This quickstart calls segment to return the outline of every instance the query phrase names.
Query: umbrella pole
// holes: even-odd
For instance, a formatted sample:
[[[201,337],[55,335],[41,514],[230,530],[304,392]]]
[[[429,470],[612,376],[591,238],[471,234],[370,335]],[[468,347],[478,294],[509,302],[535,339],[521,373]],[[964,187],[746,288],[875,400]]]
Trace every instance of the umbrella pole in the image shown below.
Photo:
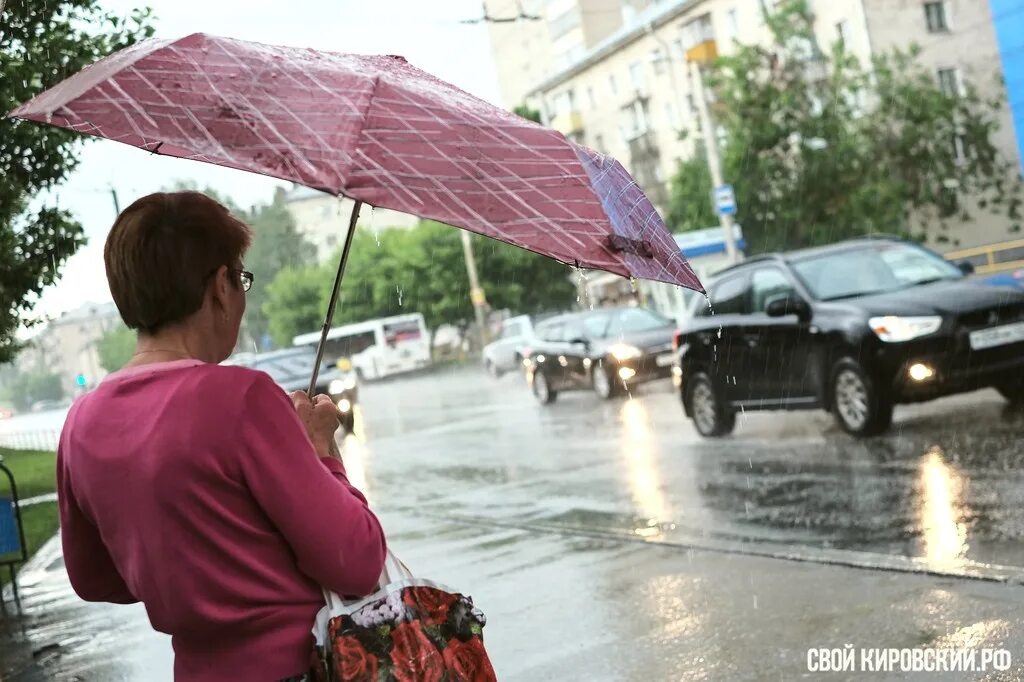
[[[340,261],[322,331],[317,351],[308,392],[309,397],[313,397],[325,348],[328,333],[331,327],[343,277],[356,228],[357,222],[362,204],[361,200],[356,200],[352,208],[348,232],[344,244]]]

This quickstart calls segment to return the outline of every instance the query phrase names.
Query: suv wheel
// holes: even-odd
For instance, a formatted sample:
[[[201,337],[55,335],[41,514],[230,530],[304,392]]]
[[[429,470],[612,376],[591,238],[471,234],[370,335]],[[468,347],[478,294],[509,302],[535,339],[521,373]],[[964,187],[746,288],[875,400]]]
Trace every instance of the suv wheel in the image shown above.
[[[545,405],[553,403],[557,398],[557,392],[551,388],[550,384],[548,379],[543,371],[536,371],[533,376],[532,385],[532,390],[535,397],[540,403]]]
[[[619,386],[613,380],[609,374],[607,369],[603,363],[599,363],[592,369],[592,386],[595,392],[601,399],[608,400],[612,398],[617,394]]]
[[[709,376],[704,373],[696,373],[688,383],[685,399],[692,419],[697,430],[703,437],[720,437],[730,434],[734,430],[736,422],[736,413],[724,404],[720,399]]]
[[[996,388],[1003,397],[1012,404],[1017,405],[1024,404],[1024,375],[1021,375],[996,385]]]
[[[502,378],[503,373],[492,360],[488,359],[485,362],[485,366],[487,371],[493,378],[498,379]]]
[[[841,428],[852,435],[860,437],[879,434],[889,428],[892,422],[893,410],[892,402],[886,397],[881,395],[868,375],[858,363],[851,359],[845,359],[837,363],[833,372],[832,387],[832,409],[837,422]]]

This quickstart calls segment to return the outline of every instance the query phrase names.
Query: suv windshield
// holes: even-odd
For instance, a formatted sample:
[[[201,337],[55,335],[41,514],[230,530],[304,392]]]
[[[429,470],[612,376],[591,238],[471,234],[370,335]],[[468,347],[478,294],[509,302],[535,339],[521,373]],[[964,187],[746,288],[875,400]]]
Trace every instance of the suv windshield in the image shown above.
[[[855,249],[838,251],[805,258],[793,263],[793,268],[816,299],[827,301],[872,294],[885,293],[940,280],[961,279],[963,275],[958,268],[929,251],[910,244],[887,242]]]

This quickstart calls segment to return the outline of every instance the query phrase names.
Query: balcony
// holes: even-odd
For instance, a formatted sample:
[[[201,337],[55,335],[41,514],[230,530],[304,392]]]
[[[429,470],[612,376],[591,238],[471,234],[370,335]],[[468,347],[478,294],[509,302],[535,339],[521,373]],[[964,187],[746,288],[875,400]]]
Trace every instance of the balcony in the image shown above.
[[[700,64],[708,64],[714,61],[718,57],[717,44],[714,39],[709,39],[695,44],[686,51],[686,60]]]
[[[577,111],[568,112],[557,114],[551,119],[550,127],[558,131],[567,136],[576,133],[582,132],[583,128],[583,122],[581,113]]]

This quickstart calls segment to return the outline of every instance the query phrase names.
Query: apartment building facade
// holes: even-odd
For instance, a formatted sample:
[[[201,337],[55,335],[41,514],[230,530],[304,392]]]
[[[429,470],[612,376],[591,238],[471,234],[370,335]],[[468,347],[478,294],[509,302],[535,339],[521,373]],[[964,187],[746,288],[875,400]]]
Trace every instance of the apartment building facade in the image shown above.
[[[315,246],[317,262],[323,262],[333,257],[343,244],[354,202],[347,198],[340,198],[302,186],[297,185],[285,194],[285,207],[295,222],[296,230]],[[357,224],[357,229],[368,229],[377,231],[389,229],[407,229],[415,226],[420,221],[416,216],[391,210],[363,205]]]
[[[554,64],[529,88],[522,84],[541,73],[535,65],[530,72],[515,70],[518,57],[494,44],[500,78],[509,78],[516,86],[508,92],[508,105],[520,98],[542,113],[543,121],[570,137],[624,161],[658,208],[667,206],[669,182],[681,160],[691,157],[703,141],[695,90],[686,52],[712,40],[719,54],[731,54],[738,44],[767,44],[771,38],[763,13],[772,11],[779,0],[661,0],[643,5],[621,4],[617,28],[573,54],[567,65]],[[916,43],[921,47],[920,63],[932,71],[943,88],[959,89],[969,82],[987,95],[1002,95],[1000,50],[989,0],[810,0],[817,42],[824,51],[839,41],[865,64],[873,54]],[[1007,238],[1008,221],[979,212],[976,221],[959,229],[955,239],[962,245],[984,244]],[[1014,113],[1006,108],[995,142],[1019,166],[1022,152],[1013,125]],[[529,27],[534,45],[543,38],[535,21]],[[508,36],[521,21],[502,28]],[[550,0],[537,9],[561,7]],[[544,49],[534,47],[534,55],[544,55]]]

